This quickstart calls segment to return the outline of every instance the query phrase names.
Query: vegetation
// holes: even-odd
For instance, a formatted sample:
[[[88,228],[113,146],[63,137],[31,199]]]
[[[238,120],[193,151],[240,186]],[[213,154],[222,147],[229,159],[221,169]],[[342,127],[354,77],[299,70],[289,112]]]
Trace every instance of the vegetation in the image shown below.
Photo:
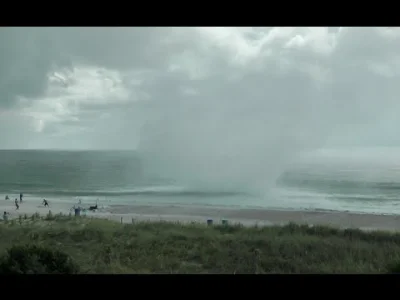
[[[186,225],[174,223],[158,222],[154,223],[146,222],[125,225],[106,220],[56,215],[48,215],[45,219],[35,215],[0,223],[0,273],[231,273],[377,273],[400,272],[400,234],[379,231],[367,232],[355,229],[340,230],[335,228],[320,226],[313,227],[291,224],[281,227],[254,227],[248,228],[238,225],[226,225],[210,226],[199,224]]]
[[[54,250],[50,248],[41,247],[37,245],[31,245],[27,245],[11,247],[0,261],[0,273],[15,274],[74,274],[78,273],[79,267],[72,260],[70,256],[58,250]]]

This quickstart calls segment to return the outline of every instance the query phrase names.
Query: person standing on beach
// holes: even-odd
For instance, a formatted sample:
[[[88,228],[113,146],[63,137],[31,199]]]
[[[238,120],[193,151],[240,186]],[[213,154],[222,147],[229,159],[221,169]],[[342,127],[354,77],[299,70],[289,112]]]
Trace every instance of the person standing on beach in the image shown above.
[[[9,196],[7,195],[6,194],[5,200],[9,200]]]
[[[19,208],[18,200],[16,197],[15,200],[16,210],[20,209]]]
[[[20,203],[22,203],[23,198],[23,194],[21,192],[20,194]]]

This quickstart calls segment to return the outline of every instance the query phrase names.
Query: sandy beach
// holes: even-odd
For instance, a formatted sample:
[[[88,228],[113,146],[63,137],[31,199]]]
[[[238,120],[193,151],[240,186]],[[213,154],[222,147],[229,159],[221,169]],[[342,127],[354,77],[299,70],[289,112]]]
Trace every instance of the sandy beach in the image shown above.
[[[240,223],[244,225],[252,225],[256,224],[264,226],[286,224],[290,222],[300,223],[314,225],[329,225],[344,228],[358,228],[366,230],[378,229],[383,230],[400,230],[400,215],[388,215],[368,214],[334,211],[300,211],[261,209],[250,209],[211,207],[198,207],[175,205],[140,205],[136,204],[128,205],[107,205],[103,206],[100,202],[98,210],[94,212],[86,211],[84,214],[88,217],[104,218],[125,223],[130,223],[134,221],[167,221],[196,222],[205,223],[208,219],[212,219],[215,224],[220,224],[222,220],[227,220],[231,223]],[[35,213],[45,215],[50,211],[54,214],[62,213],[65,214],[74,213],[71,209],[75,203],[70,202],[50,201],[50,208],[44,207],[39,199],[31,199],[27,198],[20,206],[19,210],[16,210],[13,200],[0,200],[0,212],[6,211],[10,214],[9,218],[15,218],[21,215],[31,215]]]

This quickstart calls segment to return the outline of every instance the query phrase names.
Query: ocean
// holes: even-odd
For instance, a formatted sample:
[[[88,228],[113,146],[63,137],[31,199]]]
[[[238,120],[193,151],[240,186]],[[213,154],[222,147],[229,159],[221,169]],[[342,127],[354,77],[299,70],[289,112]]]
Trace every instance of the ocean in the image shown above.
[[[278,209],[335,210],[371,213],[400,213],[400,157],[398,149],[378,149],[365,151],[359,150],[329,150],[302,160],[288,168],[265,193],[242,191],[239,186],[234,190],[199,190],[179,185],[171,178],[150,177],[145,175],[140,157],[135,151],[62,151],[30,150],[0,150],[0,197],[17,197],[21,191],[27,199],[35,199],[39,201],[43,198],[59,201],[75,203],[78,198],[87,203],[93,203],[97,200],[104,205],[133,203],[138,204],[201,206],[263,208]]]

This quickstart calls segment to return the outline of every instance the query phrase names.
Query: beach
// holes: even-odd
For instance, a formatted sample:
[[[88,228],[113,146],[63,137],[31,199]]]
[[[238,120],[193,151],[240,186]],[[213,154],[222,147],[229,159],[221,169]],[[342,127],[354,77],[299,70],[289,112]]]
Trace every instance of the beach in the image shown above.
[[[87,210],[81,213],[83,216],[95,218],[102,218],[125,223],[129,223],[137,221],[152,221],[191,222],[206,223],[209,218],[213,220],[214,224],[221,224],[222,220],[226,220],[231,224],[239,223],[246,226],[257,225],[263,226],[282,225],[292,222],[300,224],[319,225],[328,225],[343,228],[359,228],[365,230],[387,230],[394,231],[400,229],[400,216],[392,214],[376,214],[358,213],[342,211],[324,211],[290,210],[243,208],[215,207],[208,206],[200,207],[177,205],[152,205],[132,204],[122,205],[118,204],[105,206],[100,203],[99,209],[93,212]],[[41,215],[47,215],[50,210],[52,214],[74,214],[72,207],[77,204],[67,202],[55,201],[50,201],[50,207],[44,207],[39,199],[31,199],[27,198],[20,206],[19,210],[15,210],[14,200],[0,200],[0,210],[10,213],[9,218],[16,218],[20,215],[31,215],[37,213]],[[85,208],[89,205],[81,205]]]

